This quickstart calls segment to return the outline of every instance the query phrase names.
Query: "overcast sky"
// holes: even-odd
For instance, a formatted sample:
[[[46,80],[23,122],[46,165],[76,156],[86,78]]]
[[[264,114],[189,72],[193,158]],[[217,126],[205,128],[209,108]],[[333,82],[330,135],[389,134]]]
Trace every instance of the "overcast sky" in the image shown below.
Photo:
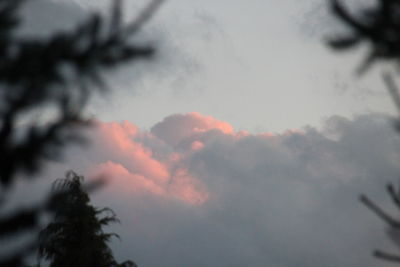
[[[95,115],[110,121],[126,119],[148,128],[167,115],[195,111],[230,122],[236,128],[253,132],[278,131],[310,125],[319,125],[331,115],[343,115],[347,117],[368,112],[378,111],[392,112],[393,108],[382,87],[379,77],[379,71],[373,71],[367,76],[357,79],[354,74],[362,57],[362,53],[333,54],[325,45],[324,40],[329,36],[342,33],[342,26],[329,16],[324,0],[294,0],[208,1],[171,0],[167,2],[143,31],[144,38],[154,42],[159,50],[159,57],[149,66],[126,67],[114,78],[114,97],[109,109],[102,109],[103,103],[92,110]],[[125,1],[127,17],[132,17],[146,1]],[[86,8],[108,6],[108,1],[83,1],[78,1]],[[370,2],[353,0],[352,2]]]
[[[66,170],[72,169],[90,177],[107,174],[109,185],[92,196],[95,205],[108,206],[115,210],[122,223],[110,229],[122,235],[122,242],[113,242],[112,247],[119,260],[132,259],[142,266],[382,266],[382,262],[371,257],[371,251],[376,248],[397,251],[384,232],[384,224],[356,200],[361,192],[368,194],[390,210],[390,204],[385,197],[384,186],[389,181],[397,181],[400,170],[400,139],[394,131],[389,116],[395,111],[381,83],[379,70],[374,69],[364,77],[355,77],[355,71],[363,56],[362,51],[342,54],[333,53],[324,43],[327,37],[343,31],[342,26],[330,17],[323,0],[238,0],[212,1],[168,0],[136,39],[153,44],[157,51],[154,61],[125,66],[106,75],[112,93],[93,100],[86,113],[97,120],[97,127],[88,133],[93,144],[88,148],[69,148],[66,162],[49,165],[44,176],[61,177]],[[90,0],[37,0],[27,5],[23,12],[26,22],[20,33],[45,37],[55,29],[68,29],[94,9],[105,11],[109,1]],[[17,195],[26,197],[19,202],[31,201],[26,192],[43,191],[50,179],[28,187],[21,186]],[[124,11],[128,19],[133,17],[147,2],[126,0]]]

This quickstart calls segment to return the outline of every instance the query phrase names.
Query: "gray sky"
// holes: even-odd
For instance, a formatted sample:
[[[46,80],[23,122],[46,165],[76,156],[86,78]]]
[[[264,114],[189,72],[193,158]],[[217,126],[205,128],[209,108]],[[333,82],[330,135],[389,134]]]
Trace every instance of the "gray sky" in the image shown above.
[[[139,39],[154,44],[158,52],[154,61],[121,68],[106,75],[112,94],[94,99],[86,112],[98,120],[98,127],[90,132],[91,148],[68,148],[66,162],[49,165],[43,176],[56,178],[70,168],[90,177],[105,174],[110,178],[108,187],[92,196],[96,206],[108,206],[115,210],[123,224],[111,227],[124,239],[111,244],[118,259],[132,258],[141,266],[383,266],[381,262],[372,258],[370,252],[375,248],[397,251],[385,234],[383,224],[357,201],[358,194],[365,192],[391,210],[384,191],[385,182],[398,180],[400,151],[398,134],[393,131],[388,114],[393,114],[394,109],[381,84],[378,70],[373,70],[362,78],[356,78],[354,74],[363,53],[334,54],[324,44],[324,36],[344,30],[328,16],[323,3],[316,0],[222,1],[169,0],[140,34]],[[53,28],[68,28],[93,8],[104,10],[108,1],[59,1],[40,0],[24,9],[28,22],[21,34],[47,35]],[[46,192],[50,179],[19,187],[14,201],[29,203],[35,196],[29,192]],[[133,17],[146,1],[126,1],[126,17]]]
[[[144,31],[144,35],[149,35],[149,39],[158,41],[159,51],[159,62],[155,61],[151,71],[137,77],[134,72],[128,68],[123,71],[124,83],[115,86],[118,92],[113,100],[113,111],[102,112],[95,109],[93,113],[107,120],[118,120],[122,118],[135,122],[142,127],[149,127],[168,114],[183,113],[195,111],[230,122],[235,128],[251,131],[281,131],[290,128],[297,128],[307,125],[320,125],[322,120],[332,115],[343,115],[349,117],[371,111],[389,112],[393,110],[379,80],[379,72],[373,72],[359,80],[353,75],[362,57],[361,52],[354,55],[332,53],[323,43],[327,33],[338,33],[342,28],[327,16],[323,2],[286,0],[282,1],[183,1],[173,0],[166,2],[162,9]]]

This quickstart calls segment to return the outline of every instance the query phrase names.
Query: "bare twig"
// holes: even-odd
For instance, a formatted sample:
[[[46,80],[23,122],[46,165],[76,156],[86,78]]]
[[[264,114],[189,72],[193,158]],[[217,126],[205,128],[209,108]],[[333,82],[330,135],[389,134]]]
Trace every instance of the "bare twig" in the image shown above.
[[[360,197],[360,201],[364,204],[376,214],[383,220],[391,226],[391,227],[396,228],[400,228],[400,222],[394,219],[389,215],[373,202],[366,196],[365,195],[361,195]]]

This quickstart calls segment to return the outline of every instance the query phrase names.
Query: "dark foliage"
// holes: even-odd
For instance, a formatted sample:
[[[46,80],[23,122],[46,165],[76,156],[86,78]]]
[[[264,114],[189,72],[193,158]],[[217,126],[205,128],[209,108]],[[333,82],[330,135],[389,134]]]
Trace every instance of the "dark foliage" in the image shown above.
[[[153,0],[133,22],[126,24],[122,23],[121,0],[113,0],[110,19],[106,19],[97,13],[92,14],[85,20],[69,31],[57,32],[48,38],[28,38],[18,37],[15,33],[20,21],[17,12],[24,2],[34,0],[0,0],[0,202],[0,207],[6,201],[2,195],[11,188],[17,177],[31,178],[41,170],[43,161],[61,158],[63,148],[69,143],[82,140],[76,130],[90,125],[90,121],[83,117],[82,112],[89,98],[96,92],[104,92],[107,88],[102,78],[102,72],[115,68],[124,63],[150,58],[154,52],[152,47],[145,45],[138,45],[130,41],[159,6],[163,0]],[[60,194],[53,194],[44,202],[22,210],[17,210],[12,214],[0,214],[0,238],[12,237],[23,231],[34,231],[38,230],[41,214],[54,212],[54,204],[60,199]],[[6,258],[0,258],[0,266],[23,266],[24,257],[35,249],[37,244],[33,241]],[[53,110],[54,119],[44,123],[28,116],[35,112],[43,112],[49,108]],[[99,184],[93,184],[88,187],[95,187]]]
[[[89,204],[90,200],[88,194],[82,186],[83,177],[71,171],[67,173],[66,178],[57,180],[53,185],[53,193],[60,196],[54,207],[54,220],[44,229],[40,232],[39,239],[39,259],[45,259],[49,261],[51,267],[67,267],[71,266],[80,267],[103,267],[136,266],[133,262],[129,261],[119,264],[115,260],[110,249],[106,243],[114,236],[119,237],[115,234],[105,233],[101,228],[115,222],[119,222],[112,210],[108,208],[98,209]]]
[[[15,37],[13,33],[19,22],[15,12],[23,0],[0,0],[0,94],[1,98],[0,113],[0,149],[1,153],[0,168],[0,183],[5,186],[11,183],[15,174],[22,171],[28,174],[32,174],[39,170],[41,159],[51,159],[59,155],[60,147],[73,140],[69,128],[87,124],[87,120],[81,117],[81,113],[88,99],[95,89],[106,89],[105,85],[101,78],[101,71],[114,68],[119,64],[142,58],[147,58],[153,54],[152,47],[135,45],[128,42],[128,38],[136,33],[146,18],[149,11],[139,19],[128,25],[122,25],[120,16],[121,12],[120,1],[115,1],[110,22],[106,22],[99,14],[93,14],[85,21],[69,32],[60,32],[55,34],[48,39],[23,39]],[[24,137],[19,137],[21,130],[16,130],[16,125],[21,116],[25,115],[30,111],[54,105],[58,116],[55,120],[41,127],[37,126],[37,121],[31,121],[24,131]],[[155,9],[153,4],[149,10]]]
[[[339,0],[331,0],[332,13],[348,26],[351,32],[345,36],[332,39],[329,43],[331,47],[337,50],[345,50],[353,47],[361,43],[367,43],[369,46],[369,53],[360,68],[358,73],[362,74],[375,62],[379,60],[386,60],[394,62],[400,68],[400,0],[379,0],[375,6],[360,11],[359,14],[352,15],[343,5]],[[389,226],[389,233],[392,239],[399,243],[400,221],[389,215],[365,195],[361,195],[360,200]],[[400,113],[400,97],[398,89],[393,78],[388,72],[383,75],[383,80],[397,108]],[[373,253],[375,257],[394,262],[400,263],[400,255],[396,255],[384,252],[376,249]],[[388,184],[387,191],[393,203],[400,209],[400,189],[396,190],[392,184]],[[396,128],[400,133],[400,118],[398,118],[396,124]]]

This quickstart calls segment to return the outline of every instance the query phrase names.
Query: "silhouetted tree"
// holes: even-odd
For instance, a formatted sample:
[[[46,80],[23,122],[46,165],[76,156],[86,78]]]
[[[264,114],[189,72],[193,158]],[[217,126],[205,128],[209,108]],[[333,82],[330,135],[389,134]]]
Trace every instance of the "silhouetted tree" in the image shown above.
[[[394,63],[398,69],[400,66],[400,0],[378,0],[376,5],[360,10],[358,14],[351,14],[339,0],[331,0],[332,13],[347,26],[350,32],[345,35],[331,39],[329,42],[330,46],[337,50],[344,50],[355,47],[362,43],[369,45],[368,54],[358,70],[358,74],[364,74],[373,63],[380,61],[388,61]],[[361,195],[360,200],[364,204],[382,219],[390,228],[388,232],[393,240],[398,244],[400,241],[399,233],[400,229],[400,220],[394,218],[383,210],[365,195]],[[400,112],[400,97],[398,89],[392,76],[387,72],[383,74],[383,80],[399,112]],[[393,203],[400,209],[400,189],[396,189],[392,184],[387,184],[387,191]],[[396,255],[384,252],[376,249],[373,254],[376,257],[395,262],[400,263],[400,255]],[[400,133],[400,117],[396,122],[396,128]]]
[[[104,233],[102,227],[115,222],[119,222],[114,212],[108,208],[99,209],[89,204],[90,200],[88,194],[82,185],[84,178],[71,171],[69,171],[64,179],[56,180],[53,185],[53,193],[59,196],[54,208],[54,219],[47,227],[40,232],[39,239],[39,259],[45,259],[50,261],[50,267],[98,267],[137,266],[131,261],[120,264],[116,262],[107,243],[113,236],[118,237],[118,235],[111,233]]]
[[[150,58],[153,54],[153,48],[147,45],[135,44],[131,40],[155,11],[162,1],[154,0],[131,22],[127,24],[122,22],[121,0],[113,0],[110,19],[106,19],[95,12],[74,28],[68,31],[57,32],[47,38],[21,37],[15,34],[20,21],[18,10],[26,0],[0,0],[0,209],[5,202],[4,194],[15,181],[17,177],[31,178],[40,171],[44,160],[59,158],[65,145],[82,140],[75,130],[90,125],[90,121],[83,117],[82,112],[88,100],[94,92],[104,92],[107,88],[101,76],[102,71],[113,69],[123,63]],[[0,238],[11,238],[23,231],[35,231],[39,226],[39,218],[44,213],[53,212],[51,204],[59,197],[53,194],[43,203],[28,208],[17,210],[12,214],[0,214]],[[5,258],[0,258],[0,266],[22,266],[25,256],[36,248],[36,242],[29,242],[21,249]],[[54,119],[41,124],[35,118],[29,117],[30,113],[43,111],[51,107],[53,111]],[[20,121],[24,121],[24,127],[20,126]]]

